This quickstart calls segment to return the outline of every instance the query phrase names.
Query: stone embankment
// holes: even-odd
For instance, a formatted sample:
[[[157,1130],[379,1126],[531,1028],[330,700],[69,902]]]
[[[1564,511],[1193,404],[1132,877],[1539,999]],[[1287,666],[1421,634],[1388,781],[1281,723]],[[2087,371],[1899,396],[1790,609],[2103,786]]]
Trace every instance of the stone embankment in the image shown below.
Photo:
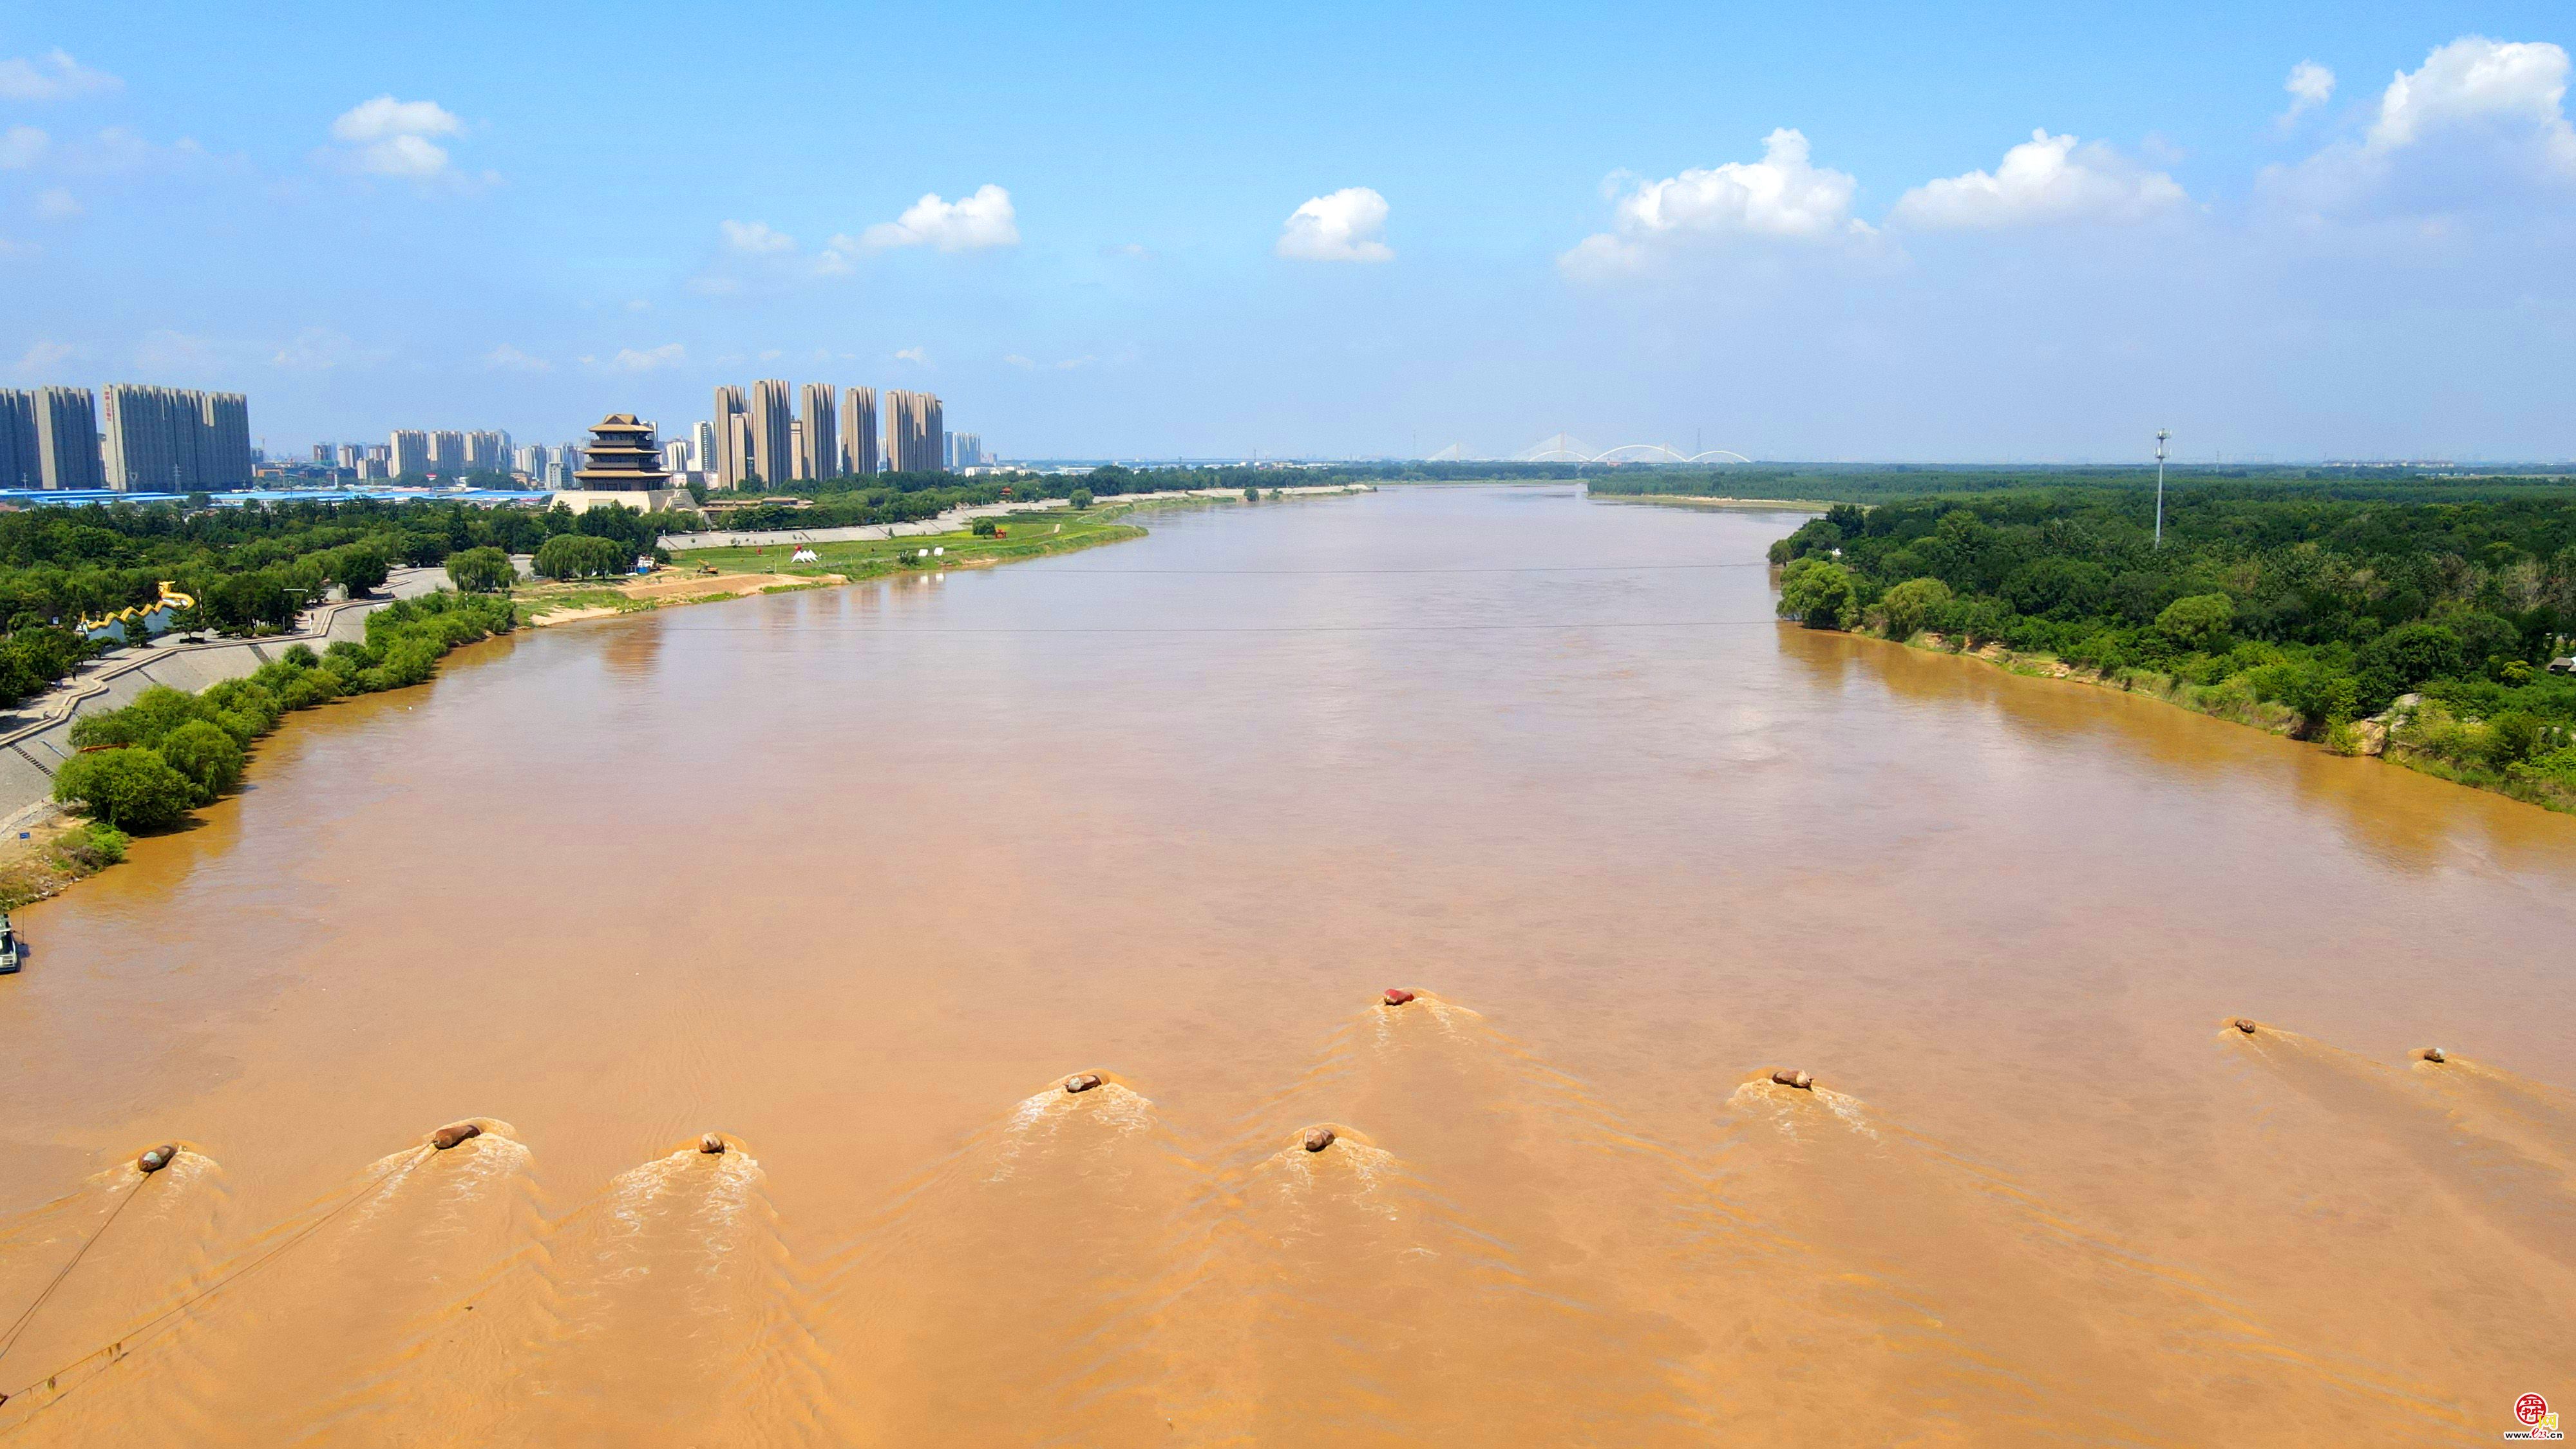
[[[54,770],[75,752],[68,735],[80,716],[123,707],[150,686],[161,685],[192,692],[228,679],[246,677],[299,642],[321,651],[337,640],[364,641],[365,615],[387,603],[449,586],[443,568],[394,570],[384,590],[371,598],[322,604],[303,615],[296,632],[257,639],[186,643],[167,635],[149,644],[121,649],[83,664],[64,684],[0,715],[0,830],[16,833],[51,809],[51,784]]]

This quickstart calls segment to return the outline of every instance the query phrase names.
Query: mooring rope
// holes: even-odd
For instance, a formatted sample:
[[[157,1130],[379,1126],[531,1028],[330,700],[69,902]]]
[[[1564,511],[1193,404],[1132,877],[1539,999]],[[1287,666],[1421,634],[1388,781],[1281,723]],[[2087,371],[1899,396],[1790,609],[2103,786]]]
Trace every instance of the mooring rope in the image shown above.
[[[86,1254],[155,1174],[140,1175],[132,1188],[120,1198],[105,1220],[83,1243],[11,1325],[4,1338],[0,1338],[0,1358],[4,1358],[31,1323],[36,1314],[61,1285]]]
[[[128,1345],[179,1323],[179,1316],[272,1261],[366,1197],[398,1171],[436,1150],[425,1143],[415,1154],[400,1158],[341,1202],[261,1255],[143,1322],[111,1342],[77,1356],[18,1390],[0,1394],[0,1406],[37,1389],[54,1387],[62,1375],[103,1354],[116,1355],[112,1362],[121,1360]],[[0,1432],[0,1437],[13,1435],[33,1420],[34,1414],[70,1395],[68,1388],[56,1394],[18,1423]]]

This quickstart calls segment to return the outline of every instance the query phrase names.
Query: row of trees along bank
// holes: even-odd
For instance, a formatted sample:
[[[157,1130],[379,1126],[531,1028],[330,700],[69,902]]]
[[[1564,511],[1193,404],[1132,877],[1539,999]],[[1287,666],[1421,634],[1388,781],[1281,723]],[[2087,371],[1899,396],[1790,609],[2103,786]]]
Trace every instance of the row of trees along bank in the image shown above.
[[[464,550],[536,554],[553,538],[570,536],[614,541],[624,559],[654,553],[659,534],[697,527],[696,514],[645,515],[617,506],[575,515],[567,509],[509,505],[488,508],[434,499],[400,502],[293,502],[190,508],[177,504],[39,507],[0,515],[0,709],[45,690],[101,646],[79,636],[77,621],[155,603],[163,580],[198,601],[169,620],[170,628],[251,637],[290,630],[302,609],[335,587],[359,595],[382,586],[392,566],[436,566]]]
[[[709,526],[738,531],[769,531],[918,522],[953,508],[1052,498],[1087,507],[1094,499],[1160,491],[1218,489],[1249,494],[1256,490],[1417,476],[1408,470],[1377,465],[1353,465],[1295,470],[1234,466],[1140,470],[1105,464],[1082,474],[1006,473],[964,480],[950,473],[884,474],[802,482],[770,490],[754,479],[738,490],[710,490],[699,484],[692,491],[702,505],[739,504],[711,515]]]
[[[2150,687],[2193,707],[2357,751],[2373,744],[2372,717],[2389,720],[2388,754],[2413,766],[2558,808],[2576,810],[2576,680],[2547,671],[2576,627],[2576,500],[2550,496],[2423,504],[2209,491],[2169,498],[2162,547],[2154,545],[2150,499],[2129,489],[2056,491],[1836,506],[1772,547],[1771,561],[1784,566],[1779,613],[1817,628],[1863,630],[1902,640],[1933,633],[1955,648],[2000,644],[2018,653],[2049,656],[2131,687]]]
[[[124,708],[83,716],[72,725],[71,742],[82,750],[55,772],[53,795],[119,832],[165,829],[239,785],[249,744],[275,728],[282,715],[339,698],[426,682],[447,650],[512,630],[514,614],[506,598],[441,593],[395,602],[367,616],[365,644],[339,640],[320,653],[299,642],[246,678],[226,681],[195,693],[154,685]]]

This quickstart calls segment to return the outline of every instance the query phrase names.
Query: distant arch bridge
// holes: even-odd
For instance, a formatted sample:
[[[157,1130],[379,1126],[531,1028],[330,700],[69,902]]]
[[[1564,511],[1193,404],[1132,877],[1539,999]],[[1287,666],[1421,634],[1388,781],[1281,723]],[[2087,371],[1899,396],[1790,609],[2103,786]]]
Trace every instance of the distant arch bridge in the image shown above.
[[[1514,455],[1513,462],[1572,462],[1582,464],[1691,464],[1712,462],[1748,464],[1753,461],[1746,455],[1727,449],[1714,449],[1688,454],[1662,443],[1634,443],[1598,450],[1562,431]]]

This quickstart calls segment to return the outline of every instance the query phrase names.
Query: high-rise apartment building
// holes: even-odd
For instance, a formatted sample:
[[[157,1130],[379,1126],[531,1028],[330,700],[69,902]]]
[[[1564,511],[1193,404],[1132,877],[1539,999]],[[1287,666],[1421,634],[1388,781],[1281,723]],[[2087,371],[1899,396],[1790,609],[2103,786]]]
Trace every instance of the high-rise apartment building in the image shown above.
[[[362,445],[351,443],[341,443],[335,449],[336,465],[340,469],[354,472],[358,471],[367,454],[366,448]]]
[[[429,433],[429,471],[447,477],[453,477],[466,469],[465,435],[461,431],[443,430]]]
[[[954,433],[950,435],[949,462],[953,469],[988,466],[990,460],[985,455],[979,433]]]
[[[691,471],[690,459],[691,445],[687,439],[674,438],[660,443],[661,466],[664,471],[676,475],[685,475]]]
[[[740,487],[749,471],[746,455],[746,430],[742,420],[747,417],[748,407],[744,388],[727,385],[714,389],[713,417],[709,427],[717,458],[712,468],[715,486],[728,489]]]
[[[396,430],[391,433],[387,461],[391,476],[398,478],[408,475],[426,474],[430,465],[430,439],[426,432],[419,430]]]
[[[382,450],[371,448],[361,453],[355,461],[354,468],[357,479],[361,481],[384,480],[389,477],[389,461],[382,455]]]
[[[893,472],[938,472],[944,468],[944,412],[940,399],[935,394],[890,389],[886,395],[886,446]]]
[[[809,383],[801,388],[802,430],[799,479],[809,481],[840,476],[844,471],[837,419],[836,389],[831,384]]]
[[[715,466],[716,448],[714,427],[709,422],[701,421],[693,426],[691,441],[691,470],[702,473],[712,472]]]
[[[852,387],[845,390],[840,421],[844,447],[843,471],[851,476],[868,477],[880,472],[879,436],[877,394],[873,388]]]
[[[24,390],[0,390],[0,489],[33,489],[41,487],[42,473],[37,439],[35,401],[32,393]]]
[[[169,388],[134,384],[110,384],[101,393],[99,420],[103,434],[102,461],[105,486],[118,491],[164,492],[192,490],[203,486],[199,442],[202,412],[201,395]]]
[[[199,393],[198,445],[202,488],[226,489],[244,487],[252,480],[254,461],[248,424],[246,396],[238,393]]]
[[[509,466],[511,446],[509,434],[505,431],[484,430],[467,433],[464,442],[465,467],[467,471],[505,471]]]
[[[783,379],[756,380],[750,394],[752,456],[746,461],[750,474],[774,488],[794,478],[793,396],[790,383]]]
[[[102,455],[93,394],[86,387],[50,386],[36,390],[34,403],[41,488],[49,490],[95,490],[103,487]]]
[[[531,477],[537,476],[542,473],[544,453],[539,445],[521,445],[515,449],[512,462],[513,469],[516,473]]]

